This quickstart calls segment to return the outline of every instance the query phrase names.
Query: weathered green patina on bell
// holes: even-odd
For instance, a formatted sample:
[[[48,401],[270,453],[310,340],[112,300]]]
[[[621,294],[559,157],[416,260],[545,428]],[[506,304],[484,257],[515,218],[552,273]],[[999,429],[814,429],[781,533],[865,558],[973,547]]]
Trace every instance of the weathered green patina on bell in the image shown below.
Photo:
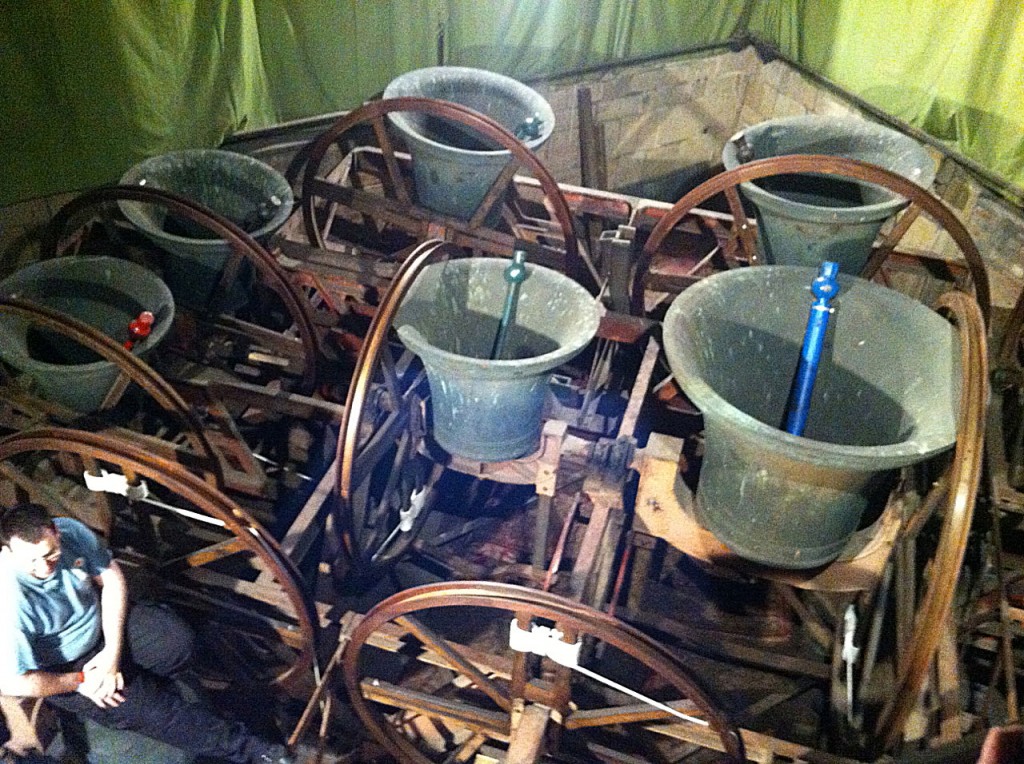
[[[294,196],[287,179],[275,169],[252,157],[234,152],[214,149],[188,149],[151,157],[131,167],[121,178],[122,185],[141,185],[180,194],[231,220],[263,244],[287,219],[293,210]],[[216,296],[221,310],[230,311],[238,308],[248,300],[249,274],[244,269],[229,295],[213,295],[230,250],[230,245],[201,226],[160,206],[122,199],[118,204],[126,217],[155,244],[168,253],[163,262],[163,277],[180,305],[203,309]]]
[[[479,461],[499,461],[521,457],[534,451],[540,444],[543,408],[551,371],[581,352],[596,334],[600,316],[599,304],[581,285],[557,271],[527,263],[500,358],[490,359],[509,287],[504,274],[510,261],[498,258],[471,258],[432,264],[424,269],[406,295],[394,322],[402,342],[424,361],[431,393],[432,435],[448,452]]]
[[[883,224],[908,204],[905,199],[877,185],[824,175],[777,175],[741,184],[742,193],[756,206],[760,248],[767,263],[817,267],[823,261],[838,262],[843,273],[860,274]],[[903,176],[927,189],[935,176],[935,163],[922,145],[898,131],[862,119],[807,115],[770,120],[745,128],[728,141],[723,150],[723,163],[728,171],[748,161],[795,154],[813,154],[835,156],[869,162]]]
[[[467,221],[481,204],[487,192],[511,157],[510,151],[489,143],[472,129],[455,122],[426,114],[399,112],[390,115],[390,119],[406,140],[411,155],[417,195],[421,204],[431,210]],[[536,152],[548,139],[554,130],[555,116],[548,102],[536,91],[512,78],[489,71],[467,67],[439,66],[410,71],[392,80],[385,89],[383,98],[422,97],[457,103],[482,113],[500,123],[522,141],[527,148]]]
[[[172,325],[175,307],[171,292],[155,274],[142,266],[120,258],[103,257],[66,257],[38,262],[25,267],[0,283],[0,295],[24,300],[61,312],[92,326],[118,342],[129,340],[129,324],[144,311],[153,312],[154,318],[150,334],[136,343],[132,351],[143,357],[158,345]],[[53,331],[42,329],[16,315],[4,314],[0,316],[0,358],[31,380],[35,390],[42,397],[83,413],[96,412],[120,374],[118,367],[71,339]]]
[[[792,435],[780,429],[812,299],[808,288],[817,270],[790,266],[765,266],[730,271],[710,276],[678,295],[663,321],[665,349],[674,377],[704,415],[705,451],[696,495],[700,522],[740,556],[781,568],[811,568],[831,562],[841,551],[870,504],[884,502],[894,469],[925,459],[953,445],[961,377],[958,337],[948,321],[916,300],[862,279],[842,275],[811,401],[804,437]]]

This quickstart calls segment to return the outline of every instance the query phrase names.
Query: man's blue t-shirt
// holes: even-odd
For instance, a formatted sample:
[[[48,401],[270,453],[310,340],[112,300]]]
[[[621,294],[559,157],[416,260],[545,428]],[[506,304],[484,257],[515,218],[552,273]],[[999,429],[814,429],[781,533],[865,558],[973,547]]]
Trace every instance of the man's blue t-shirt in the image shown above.
[[[0,555],[0,669],[4,674],[18,674],[58,666],[81,657],[96,645],[101,635],[101,623],[99,611],[99,592],[92,579],[110,566],[111,554],[84,524],[71,518],[55,518],[55,524],[59,532],[62,552],[56,571],[48,579],[39,579],[15,568],[6,553]]]

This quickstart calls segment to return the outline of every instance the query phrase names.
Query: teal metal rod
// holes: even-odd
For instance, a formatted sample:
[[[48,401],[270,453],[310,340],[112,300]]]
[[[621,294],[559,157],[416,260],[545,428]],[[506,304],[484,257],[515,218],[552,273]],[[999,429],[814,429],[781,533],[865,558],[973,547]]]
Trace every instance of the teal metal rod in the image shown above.
[[[516,250],[512,261],[504,272],[504,277],[508,285],[504,307],[490,355],[490,360],[499,360],[504,351],[508,333],[519,297],[520,286],[527,276],[527,270],[525,264],[526,252],[522,250]]]

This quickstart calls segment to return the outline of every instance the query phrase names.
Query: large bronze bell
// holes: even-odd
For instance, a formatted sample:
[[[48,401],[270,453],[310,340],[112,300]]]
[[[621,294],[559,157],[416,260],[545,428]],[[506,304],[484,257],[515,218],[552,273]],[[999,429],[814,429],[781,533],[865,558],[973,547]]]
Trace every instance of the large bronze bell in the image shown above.
[[[868,260],[872,245],[884,223],[908,204],[906,200],[879,186],[825,175],[800,174],[775,176],[741,184],[742,193],[757,207],[759,245],[766,263],[817,267],[823,261],[836,261],[844,273],[859,274]],[[862,119],[807,115],[770,120],[745,128],[725,144],[722,159],[727,170],[748,161],[795,154],[829,155],[869,162],[899,174],[927,189],[935,176],[935,163],[922,145],[900,132]]]
[[[511,157],[510,152],[497,145],[490,145],[475,131],[454,121],[421,113],[400,112],[390,115],[390,119],[406,140],[412,159],[414,177],[418,199],[427,209],[467,221],[484,199],[485,195]],[[391,80],[384,92],[384,98],[423,97],[461,104],[494,119],[513,133],[532,151],[539,149],[552,134],[555,122],[554,112],[545,98],[530,87],[512,78],[485,70],[466,67],[440,66],[411,71]]]
[[[563,274],[537,265],[527,264],[527,275],[521,286],[502,355],[497,361],[490,358],[508,289],[504,273],[510,261],[497,258],[470,258],[429,265],[420,274],[405,297],[395,322],[400,339],[424,361],[431,393],[432,435],[450,453],[481,461],[498,461],[517,458],[536,450],[540,442],[543,408],[551,371],[581,352],[595,335],[601,313],[597,302],[583,287]]]
[[[68,315],[97,329],[118,342],[128,341],[131,322],[145,310],[154,315],[151,332],[133,347],[133,353],[144,357],[159,344],[171,327],[175,312],[175,305],[171,292],[156,274],[141,266],[120,257],[60,257],[31,264],[0,282],[0,296],[25,300]],[[40,396],[80,412],[88,413],[98,410],[120,375],[120,368],[73,340],[57,332],[34,325],[20,315],[0,314],[0,358],[31,380]]]
[[[854,277],[842,275],[803,437],[780,430],[812,300],[809,289],[817,270],[791,266],[765,266],[724,272],[707,278],[678,295],[663,321],[665,348],[675,379],[704,415],[705,449],[697,493],[698,519],[727,546],[747,559],[777,567],[813,568],[836,558],[872,502],[884,502],[893,470],[925,459],[953,445],[961,377],[958,338],[950,323],[924,305],[894,291]]]

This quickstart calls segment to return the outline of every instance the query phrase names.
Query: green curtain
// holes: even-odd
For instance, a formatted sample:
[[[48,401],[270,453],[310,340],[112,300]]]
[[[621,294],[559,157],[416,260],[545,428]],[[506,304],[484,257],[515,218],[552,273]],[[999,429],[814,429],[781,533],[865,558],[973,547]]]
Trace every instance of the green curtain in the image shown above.
[[[786,55],[888,113],[935,136],[1018,188],[1010,197],[1024,198],[1024,4],[1016,0],[960,0],[954,3],[923,0],[754,0],[749,32],[776,45]]]
[[[233,132],[353,107],[382,89],[397,73],[437,63],[442,31],[446,63],[484,67],[524,79],[550,76],[722,42],[745,31],[772,43],[789,56],[882,109],[941,138],[1019,188],[1024,188],[1024,6],[1015,0],[961,0],[957,4],[917,0],[105,0],[0,0],[0,161],[4,169],[0,204],[115,181],[128,166],[144,157],[182,147],[215,146]]]
[[[484,67],[526,80],[553,76],[634,59],[660,55],[705,45],[726,42],[736,33],[745,4],[744,0],[491,0],[451,1],[448,28],[449,53],[447,64]]]
[[[437,63],[437,31],[444,17],[444,0],[33,0],[29,2],[2,0],[0,19],[0,158],[4,171],[0,204],[116,181],[127,168],[144,157],[184,147],[215,146],[234,132],[353,107],[382,88],[401,71]]]

